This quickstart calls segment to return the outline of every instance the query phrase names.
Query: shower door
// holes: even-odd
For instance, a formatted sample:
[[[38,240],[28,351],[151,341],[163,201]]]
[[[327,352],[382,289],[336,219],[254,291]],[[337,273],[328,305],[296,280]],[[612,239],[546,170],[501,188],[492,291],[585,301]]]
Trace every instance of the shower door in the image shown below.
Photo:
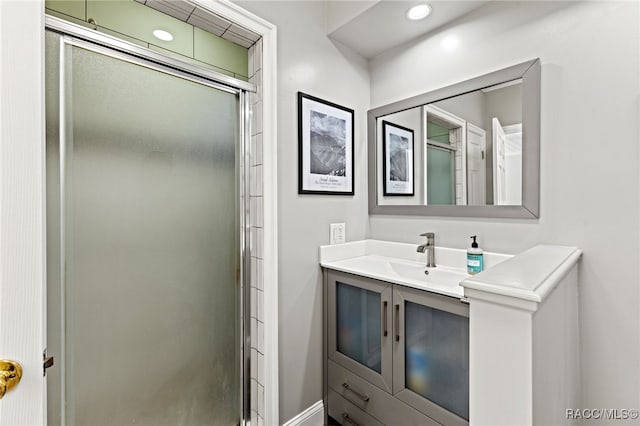
[[[56,366],[48,371],[48,424],[89,425],[239,425],[242,401],[241,371],[242,343],[240,277],[243,216],[240,173],[241,93],[195,77],[48,31],[46,35],[47,147],[48,353],[56,357]]]

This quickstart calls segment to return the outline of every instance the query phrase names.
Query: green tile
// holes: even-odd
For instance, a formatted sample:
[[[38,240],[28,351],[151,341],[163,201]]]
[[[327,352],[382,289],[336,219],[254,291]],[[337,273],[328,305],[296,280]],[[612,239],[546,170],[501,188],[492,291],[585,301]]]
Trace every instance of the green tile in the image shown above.
[[[183,22],[131,0],[114,0],[110,1],[104,0],[87,0],[87,18],[94,18],[98,25],[143,41],[154,44],[168,50],[187,56],[193,56],[193,27]],[[155,38],[152,33],[154,29],[161,29],[169,32],[175,37],[171,42],[165,42]]]
[[[85,19],[86,4],[85,0],[45,0],[45,8],[59,13],[79,19],[84,21]]]
[[[212,71],[232,77],[236,76],[233,72],[224,69],[211,64],[206,63],[201,61],[172,52],[154,45],[150,43],[149,47],[150,49],[168,56],[173,57],[193,65],[203,68],[208,69]]]
[[[128,42],[134,44],[147,48],[150,46],[148,42],[131,37],[116,31],[113,31],[108,28],[103,27],[98,25],[98,31],[112,36]],[[91,28],[94,27],[90,24]]]
[[[244,80],[248,80],[248,49],[226,40],[131,0],[46,0],[47,13],[86,27],[93,28],[93,26],[86,23],[86,19],[93,18],[97,23],[99,31],[144,47],[149,47],[159,52],[176,54],[183,60],[190,58],[191,63],[231,76]],[[174,40],[170,42],[165,42],[155,38],[151,33],[156,29],[162,29],[173,34]]]
[[[121,40],[147,48],[149,47],[149,43],[144,41],[133,38],[121,33],[99,26],[98,27],[98,32],[106,34],[117,38]],[[70,16],[51,9],[46,9],[47,14],[90,29],[94,30],[94,25],[90,24],[83,20],[74,18]]]
[[[66,14],[64,14],[56,10],[46,8],[45,11],[47,15],[53,16],[67,21],[76,24],[83,26],[87,28],[93,28],[93,25],[88,24],[87,22],[82,19],[79,19]]]
[[[248,49],[207,32],[198,28],[194,28],[194,58],[198,60],[230,71],[241,76],[248,77]]]

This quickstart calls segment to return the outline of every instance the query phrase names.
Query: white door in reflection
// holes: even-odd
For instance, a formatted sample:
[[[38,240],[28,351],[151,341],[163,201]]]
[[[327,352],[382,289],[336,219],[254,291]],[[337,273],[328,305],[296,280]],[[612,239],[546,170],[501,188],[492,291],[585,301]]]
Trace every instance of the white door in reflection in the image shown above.
[[[494,205],[522,205],[522,123],[507,126],[503,126],[498,118],[492,118],[494,164]]]
[[[142,62],[62,43],[58,34],[46,32],[47,84],[48,349],[58,362],[48,375],[48,418],[50,424],[89,425],[194,425],[199,424],[238,425],[240,414],[240,330],[238,269],[239,265],[238,94],[218,89],[206,83],[172,75]]]
[[[471,123],[467,123],[467,149],[466,153],[467,169],[467,205],[486,205],[486,134],[485,130],[478,127]]]
[[[494,205],[507,205],[507,190],[506,167],[505,144],[505,132],[497,117],[494,117],[492,120],[494,163]]]
[[[506,176],[507,187],[506,192],[506,205],[522,205],[522,183],[523,169],[522,154],[523,150],[522,143],[522,123],[515,124],[502,126],[505,133],[505,154]]]

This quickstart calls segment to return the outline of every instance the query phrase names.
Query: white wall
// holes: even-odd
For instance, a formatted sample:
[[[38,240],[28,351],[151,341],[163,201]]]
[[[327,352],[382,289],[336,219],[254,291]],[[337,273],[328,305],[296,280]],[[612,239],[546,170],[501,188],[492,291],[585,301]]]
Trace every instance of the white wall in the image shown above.
[[[640,407],[639,227],[639,51],[639,2],[495,2],[466,15],[454,25],[444,28],[431,37],[377,57],[371,62],[371,100],[374,107],[537,57],[542,61],[541,211],[540,220],[498,220],[370,216],[370,236],[376,238],[419,243],[421,232],[435,231],[437,245],[466,247],[469,235],[478,234],[480,245],[487,250],[517,253],[541,242],[579,246],[585,252],[579,269],[583,407]],[[440,43],[449,34],[459,38],[458,50],[443,53]]]
[[[507,154],[505,157],[505,179],[507,184],[506,187],[506,200],[503,204],[510,205],[520,205],[522,201],[522,156],[521,152],[516,154]]]
[[[487,132],[486,159],[486,189],[487,203],[493,204],[494,200],[493,188],[494,184],[493,161],[494,157],[493,142],[493,128],[492,124],[493,118],[498,118],[502,126],[504,126],[522,123],[522,84],[516,84],[486,93],[484,97],[485,103],[484,118],[484,127]],[[521,204],[521,199],[522,166],[514,167],[515,159],[511,157],[506,179],[508,183],[507,191],[508,193],[505,203],[508,204]],[[519,177],[515,180],[511,177],[516,173],[520,173]],[[520,200],[516,203],[510,201],[515,199]],[[513,198],[514,191],[517,196]]]
[[[434,105],[471,123],[481,128],[486,130],[486,125],[484,121],[485,115],[485,94],[481,91],[475,91],[463,95],[443,100],[438,102],[434,102]]]
[[[280,423],[285,422],[322,398],[322,289],[321,272],[318,262],[318,246],[329,243],[329,223],[346,222],[347,240],[363,239],[367,233],[366,158],[366,112],[369,108],[369,76],[366,61],[330,41],[325,35],[326,3],[322,1],[284,2],[237,1],[239,5],[278,26],[278,129],[279,295]],[[297,94],[298,90],[355,110],[355,196],[298,195]]]

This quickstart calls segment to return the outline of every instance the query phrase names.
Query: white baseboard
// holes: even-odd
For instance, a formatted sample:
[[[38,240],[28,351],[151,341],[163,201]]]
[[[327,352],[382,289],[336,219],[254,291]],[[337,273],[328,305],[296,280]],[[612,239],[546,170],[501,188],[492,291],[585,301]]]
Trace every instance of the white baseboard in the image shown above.
[[[321,400],[314,404],[285,423],[283,426],[323,426],[324,420],[324,410],[323,401]]]

